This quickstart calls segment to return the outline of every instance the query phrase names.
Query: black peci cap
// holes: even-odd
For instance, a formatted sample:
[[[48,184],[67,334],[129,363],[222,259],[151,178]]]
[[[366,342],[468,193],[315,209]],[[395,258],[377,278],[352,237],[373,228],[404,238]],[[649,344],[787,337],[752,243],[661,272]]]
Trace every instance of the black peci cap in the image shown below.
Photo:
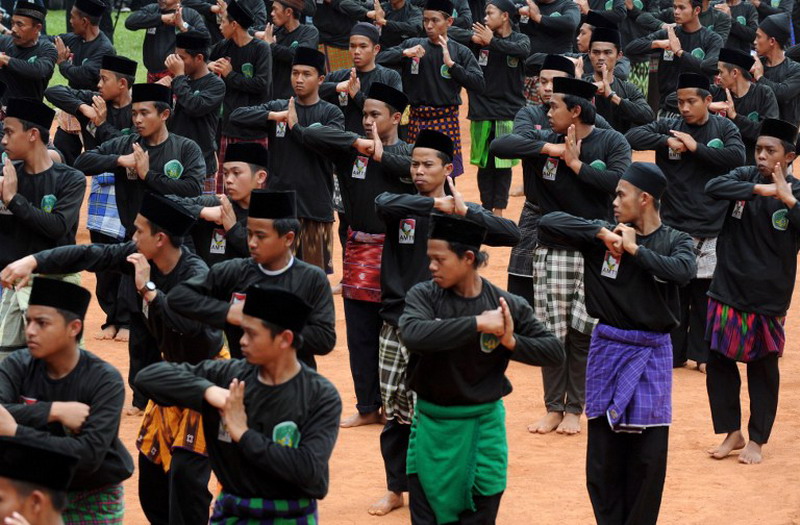
[[[182,205],[166,197],[149,192],[145,192],[139,212],[139,213],[148,220],[171,235],[178,237],[183,237],[187,235],[196,221],[195,217],[190,214]]]
[[[246,296],[243,307],[243,314],[257,318],[284,329],[291,330],[294,334],[299,334],[305,326],[312,309],[302,298],[283,288],[252,285],[246,289]]]
[[[56,112],[41,101],[23,98],[9,98],[7,102],[6,111],[6,117],[16,118],[49,130]]]
[[[239,142],[237,143],[232,143],[228,145],[225,154],[224,163],[231,162],[243,162],[265,168],[266,169],[269,163],[269,151],[261,144],[253,142]]]
[[[415,143],[412,149],[421,148],[429,148],[443,153],[452,159],[454,154],[454,148],[452,139],[445,134],[431,129],[424,129],[419,132]]]
[[[667,180],[663,172],[656,164],[647,162],[633,162],[626,170],[620,179],[627,181],[639,189],[650,194],[657,199],[661,198],[667,186]]]
[[[296,191],[283,191],[253,190],[250,199],[250,205],[248,211],[248,217],[260,219],[297,219],[296,202]]]
[[[34,305],[47,306],[70,312],[82,319],[84,319],[91,300],[91,293],[86,289],[80,286],[65,281],[44,277],[37,277],[33,279],[29,301],[29,305]]]
[[[479,250],[486,236],[487,228],[471,220],[458,216],[450,215],[432,214],[429,238],[434,239],[457,243]]]
[[[572,95],[588,100],[592,100],[597,90],[597,86],[593,83],[574,78],[564,77],[557,77],[553,79],[553,94]]]
[[[367,93],[367,98],[379,100],[391,106],[395,111],[403,113],[408,104],[408,97],[402,92],[385,84],[377,82],[373,82],[370,87]]]

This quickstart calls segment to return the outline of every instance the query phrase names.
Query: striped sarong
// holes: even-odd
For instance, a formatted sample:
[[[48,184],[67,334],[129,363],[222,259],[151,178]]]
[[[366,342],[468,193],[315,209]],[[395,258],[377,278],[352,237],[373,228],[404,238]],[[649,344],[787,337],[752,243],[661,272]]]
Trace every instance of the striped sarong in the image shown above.
[[[384,416],[388,419],[394,419],[403,424],[411,424],[414,411],[415,393],[407,388],[407,369],[409,353],[401,339],[398,328],[384,322],[379,335],[379,375],[380,387]]]
[[[268,138],[264,137],[259,139],[244,139],[222,135],[220,141],[218,156],[218,170],[215,176],[211,176],[207,178],[204,184],[204,193],[209,194],[224,194],[223,166],[224,160],[228,144],[246,142],[251,142],[256,143],[268,148]]]
[[[348,228],[346,244],[343,263],[342,292],[343,297],[348,299],[380,303],[381,299],[380,274],[381,262],[385,234],[371,234],[353,230]]]
[[[542,101],[538,93],[538,75],[530,77],[526,76],[524,80],[523,89],[523,93],[528,106],[538,106],[542,104]]]
[[[221,491],[215,502],[212,515],[209,521],[210,525],[317,525],[319,521],[316,499],[301,499],[293,500],[258,498],[243,498]]]
[[[327,44],[318,44],[318,50],[324,54],[326,58],[326,63],[327,73],[343,69],[349,69],[353,67],[353,60],[348,49],[343,49],[331,46]]]
[[[498,121],[472,121],[470,126],[471,148],[470,163],[484,169],[489,161],[489,147],[492,137],[497,138],[510,134],[513,130],[513,121],[500,120]],[[519,159],[502,159],[495,157],[494,162],[495,168],[510,168],[519,164]]]
[[[540,209],[538,205],[526,200],[521,213],[518,226],[520,233],[520,242],[515,245],[512,249],[509,261],[508,270],[509,274],[525,277],[533,277],[533,272],[534,252],[538,242],[538,225],[541,218]]]
[[[784,328],[785,316],[778,317],[740,311],[710,297],[708,303],[706,330],[706,338],[709,342],[711,350],[721,354],[730,359],[742,362],[753,362],[772,353],[782,356],[785,344],[785,333]]]
[[[117,484],[108,487],[86,491],[76,491],[68,493],[68,504],[62,515],[65,525],[119,525],[123,524],[125,506],[124,501],[124,490],[122,484]]]
[[[410,114],[407,141],[412,144],[416,141],[419,132],[424,129],[432,129],[448,136],[453,141],[454,151],[452,177],[456,177],[464,173],[464,169],[461,145],[459,115],[459,107],[455,105],[438,107],[428,106],[412,106]]]

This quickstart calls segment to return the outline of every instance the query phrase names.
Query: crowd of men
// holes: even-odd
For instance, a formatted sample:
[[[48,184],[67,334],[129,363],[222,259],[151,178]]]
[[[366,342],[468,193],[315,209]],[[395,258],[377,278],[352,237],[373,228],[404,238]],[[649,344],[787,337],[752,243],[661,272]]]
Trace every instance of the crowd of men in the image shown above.
[[[800,45],[791,47],[800,17],[790,0],[387,0],[185,0],[163,0],[136,8],[123,22],[128,31],[145,31],[141,57],[116,54],[109,7],[100,0],[76,0],[67,11],[69,34],[46,35],[43,5],[19,0],[8,28],[0,24],[0,100],[3,131],[0,216],[0,519],[18,525],[124,523],[124,482],[136,473],[140,506],[151,524],[252,523],[315,524],[329,484],[328,464],[340,429],[378,423],[387,489],[366,512],[382,516],[409,503],[412,524],[494,523],[506,485],[508,460],[503,399],[512,389],[505,372],[510,359],[542,368],[545,413],[528,431],[574,435],[588,419],[586,482],[597,523],[648,525],[657,522],[667,468],[673,369],[690,363],[705,375],[714,432],[725,437],[708,455],[759,464],[776,418],[786,315],[795,282],[800,235],[800,182],[792,176],[800,116]],[[336,388],[316,370],[316,357],[330,353],[336,344],[334,293],[341,293],[356,406],[345,418]],[[128,342],[130,407],[119,371],[87,350],[93,338]],[[487,257],[482,246],[512,246],[505,288],[479,275]],[[99,334],[83,334],[92,294],[79,283],[84,271],[96,273],[95,295],[105,317]],[[134,459],[117,436],[124,415],[141,417]],[[458,188],[467,163],[476,166],[481,204],[465,201]],[[751,415],[743,434],[738,362],[746,363]],[[75,244],[87,187],[90,244]],[[342,245],[342,283],[329,283],[336,241]],[[511,193],[525,197],[518,222],[504,216]],[[470,152],[464,152],[459,120],[466,99]],[[511,188],[512,167],[522,162],[523,186]],[[634,150],[655,152],[655,163],[632,161]],[[49,85],[56,66],[68,85]],[[215,495],[208,490],[212,470],[219,482]]]

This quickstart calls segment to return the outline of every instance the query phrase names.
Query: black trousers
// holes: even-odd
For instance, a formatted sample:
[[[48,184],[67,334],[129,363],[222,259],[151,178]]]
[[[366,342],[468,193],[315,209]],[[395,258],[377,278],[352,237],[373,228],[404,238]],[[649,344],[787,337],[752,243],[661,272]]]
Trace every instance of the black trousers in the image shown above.
[[[72,166],[77,156],[81,154],[83,147],[83,145],[79,135],[69,133],[58,127],[53,139],[53,145],[58,149],[62,156],[65,164]]]
[[[213,496],[208,490],[211,468],[208,458],[182,448],[174,448],[169,472],[165,473],[161,465],[149,461],[143,454],[139,454],[139,477],[138,486],[140,503],[149,523],[156,525],[206,525],[209,520],[209,507]]]
[[[382,321],[380,314],[381,304],[372,302],[349,299],[343,299],[345,316],[347,341],[349,351],[351,372],[353,379],[357,402],[356,407],[359,413],[366,414],[375,412],[381,408],[382,402],[380,394],[378,349],[379,345],[379,337]]]
[[[760,445],[768,442],[777,412],[780,378],[777,354],[770,354],[763,358],[746,363],[751,414],[748,425],[748,435],[750,440]],[[741,429],[741,410],[740,395],[741,381],[737,362],[716,352],[711,352],[708,360],[706,384],[710,403],[713,424],[715,433],[720,434],[733,432]]]
[[[121,274],[115,272],[105,271],[100,272],[95,272],[96,278],[96,297],[101,308],[106,315],[106,319],[101,328],[115,326],[119,328],[128,328],[130,323],[130,311],[126,302],[119,299],[120,294]],[[90,239],[92,243],[107,244],[116,244],[122,242],[102,233],[90,230]]]
[[[533,281],[533,277],[524,277],[516,275],[508,274],[508,278],[507,291],[524,298],[533,308],[534,302]]]
[[[673,348],[673,366],[682,366],[689,358],[699,363],[707,363],[709,354],[709,346],[705,338],[708,299],[707,294],[712,279],[692,279],[689,284],[679,290],[680,303],[680,325],[671,332],[671,337]]]
[[[568,328],[565,342],[566,358],[565,363],[557,367],[541,367],[542,372],[545,404],[548,412],[564,412],[572,414],[582,414],[585,402],[586,365],[591,341],[591,335],[584,334],[572,328]]]
[[[494,156],[490,154],[485,167],[478,169],[477,178],[478,185],[482,206],[488,210],[507,208],[512,177],[512,168],[496,168],[495,163]],[[488,140],[489,144],[495,137],[496,123],[493,121],[491,130]]]
[[[387,481],[387,490],[398,493],[408,491],[408,477],[406,473],[406,464],[411,425],[401,423],[394,419],[389,419],[386,423],[381,433],[380,438],[381,453],[383,458]]]
[[[605,417],[600,417],[589,420],[586,467],[587,486],[598,525],[648,525],[657,523],[667,466],[669,427],[655,427],[644,430],[641,434],[617,433],[611,430]]]
[[[474,496],[473,500],[476,507],[476,511],[466,511],[461,514],[457,522],[450,522],[465,525],[491,525],[495,523],[503,492],[490,496]],[[409,478],[409,507],[412,525],[438,525],[435,516],[417,476],[412,474]]]

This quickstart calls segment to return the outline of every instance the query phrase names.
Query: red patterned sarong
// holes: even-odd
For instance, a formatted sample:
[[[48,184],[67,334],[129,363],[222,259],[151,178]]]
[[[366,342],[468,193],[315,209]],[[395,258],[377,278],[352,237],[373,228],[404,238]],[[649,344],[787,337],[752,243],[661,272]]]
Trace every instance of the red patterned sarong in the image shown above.
[[[754,361],[772,353],[777,353],[781,357],[785,344],[784,317],[773,316],[739,311],[732,307],[709,297],[707,314],[706,337],[710,344],[711,349],[733,360],[744,362]]]
[[[381,302],[380,276],[381,260],[385,234],[371,234],[348,229],[343,265],[342,292],[344,298],[372,302]]]
[[[146,79],[147,83],[154,83],[163,78],[170,75],[170,70],[164,70],[159,72],[155,73],[148,72]]]
[[[412,144],[416,141],[419,132],[423,129],[432,129],[446,135],[452,139],[454,147],[453,168],[452,176],[455,178],[464,172],[463,158],[461,151],[461,145],[459,115],[459,107],[454,105],[437,107],[427,106],[411,106],[407,141]]]

